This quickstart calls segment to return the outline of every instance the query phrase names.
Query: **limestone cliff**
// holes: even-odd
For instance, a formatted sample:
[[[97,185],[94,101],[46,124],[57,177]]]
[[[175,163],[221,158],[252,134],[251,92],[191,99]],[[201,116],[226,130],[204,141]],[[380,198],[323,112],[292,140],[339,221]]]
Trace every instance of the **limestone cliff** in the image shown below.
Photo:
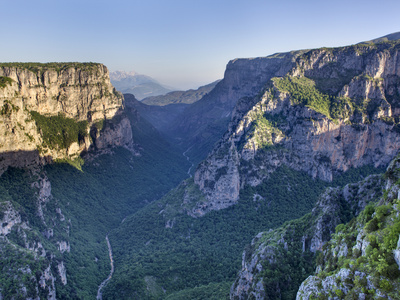
[[[272,56],[247,59],[243,58],[230,61],[227,65],[224,77],[212,90],[198,101],[186,108],[184,112],[171,123],[166,130],[170,135],[175,137],[176,142],[185,149],[189,149],[188,154],[196,164],[203,160],[212,149],[214,145],[223,135],[232,116],[232,111],[238,100],[244,97],[253,97],[257,95],[268,80],[275,76],[282,76],[288,72],[294,65],[294,58],[297,52],[273,55]]]
[[[364,165],[383,166],[387,165],[400,148],[399,120],[400,108],[400,62],[399,57],[400,41],[377,44],[361,45],[329,49],[325,48],[291,53],[291,61],[284,60],[274,66],[262,80],[263,84],[257,81],[252,85],[247,81],[243,84],[240,76],[230,76],[232,94],[244,96],[258,89],[259,95],[254,97],[243,97],[237,103],[227,132],[208,157],[197,169],[194,178],[207,200],[201,203],[203,210],[199,216],[211,210],[225,208],[237,202],[239,198],[239,189],[246,185],[256,186],[271,175],[277,167],[284,164],[295,170],[306,171],[309,175],[331,182],[335,175]],[[249,74],[263,74],[262,68],[251,68],[247,66]],[[231,64],[243,65],[242,70],[247,61],[238,61]]]
[[[51,63],[47,64],[31,63],[2,63],[0,67],[0,133],[0,173],[10,166],[22,167],[29,165],[42,164],[56,159],[75,158],[83,151],[87,151],[92,147],[102,148],[116,145],[129,147],[133,145],[129,121],[123,114],[123,97],[111,85],[107,68],[101,64],[89,63]],[[114,126],[106,126],[111,122]]]

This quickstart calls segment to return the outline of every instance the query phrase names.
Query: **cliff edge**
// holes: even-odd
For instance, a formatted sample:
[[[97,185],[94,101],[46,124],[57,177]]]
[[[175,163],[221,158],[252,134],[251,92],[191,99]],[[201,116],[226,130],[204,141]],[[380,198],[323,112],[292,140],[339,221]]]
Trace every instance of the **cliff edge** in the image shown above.
[[[47,163],[57,159],[75,159],[83,152],[94,148],[103,149],[109,146],[124,146],[132,149],[133,143],[129,120],[123,114],[123,97],[110,83],[108,70],[104,65],[95,63],[1,63],[0,69],[0,174],[9,166],[22,167]]]

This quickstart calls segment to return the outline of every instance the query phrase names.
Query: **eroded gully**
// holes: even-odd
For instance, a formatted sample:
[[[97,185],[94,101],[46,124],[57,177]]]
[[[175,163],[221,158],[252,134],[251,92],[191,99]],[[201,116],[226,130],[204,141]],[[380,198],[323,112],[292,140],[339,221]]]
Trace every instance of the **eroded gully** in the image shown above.
[[[184,153],[183,151],[183,155],[191,165],[187,172],[187,174],[191,177],[192,177],[191,172],[190,174],[192,168],[193,168],[194,165],[190,160],[189,156],[186,153],[193,147],[189,147]]]

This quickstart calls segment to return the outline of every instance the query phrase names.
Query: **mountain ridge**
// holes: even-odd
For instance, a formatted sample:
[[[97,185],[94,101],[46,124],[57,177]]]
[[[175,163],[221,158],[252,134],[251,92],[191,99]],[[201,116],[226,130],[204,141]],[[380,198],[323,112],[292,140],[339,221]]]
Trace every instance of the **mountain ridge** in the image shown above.
[[[220,80],[218,80],[208,84],[200,87],[196,90],[192,89],[184,91],[173,91],[161,96],[153,96],[142,99],[142,102],[149,105],[158,105],[162,106],[170,104],[180,104],[178,103],[187,104],[191,104],[199,100],[212,90]]]
[[[379,43],[383,42],[399,40],[400,38],[400,30],[399,32],[395,32],[381,37],[379,38],[374,39],[367,41],[359,43],[361,44],[365,43],[370,44]]]

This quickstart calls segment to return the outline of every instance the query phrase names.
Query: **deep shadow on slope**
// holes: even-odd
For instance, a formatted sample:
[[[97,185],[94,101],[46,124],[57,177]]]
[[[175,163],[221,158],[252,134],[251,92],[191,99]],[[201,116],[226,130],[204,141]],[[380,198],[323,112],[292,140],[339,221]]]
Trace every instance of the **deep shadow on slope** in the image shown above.
[[[109,231],[118,226],[125,217],[135,212],[149,203],[161,197],[187,176],[186,172],[190,165],[182,155],[160,136],[157,130],[139,116],[136,111],[127,109],[127,114],[131,123],[135,146],[140,152],[139,157],[129,150],[122,147],[111,147],[97,151],[90,152],[80,170],[67,163],[55,162],[44,166],[44,172],[50,181],[52,195],[69,225],[69,233],[59,229],[59,233],[69,244],[71,250],[63,253],[63,260],[66,268],[67,282],[65,286],[58,280],[55,281],[58,299],[94,298],[99,284],[107,275],[109,271],[109,261],[107,249],[104,238]],[[0,190],[0,196],[2,200],[9,199],[18,203],[23,201],[16,197],[26,188],[30,188],[31,180],[26,183],[18,185],[5,184],[4,191]],[[28,196],[24,203],[19,203],[24,207],[30,203],[30,224],[40,223],[36,210],[37,196]],[[20,159],[26,157],[33,161],[40,161],[38,151],[26,152],[21,151],[17,153],[3,153],[2,157]],[[20,172],[12,172],[7,175],[11,182],[19,182]],[[49,246],[47,250],[49,255],[60,255],[58,250]],[[40,228],[31,227],[42,239],[46,239]],[[51,215],[57,215],[55,207],[49,206],[48,210]],[[53,270],[53,274],[57,274],[58,270]],[[45,159],[51,162],[51,157]],[[6,177],[1,176],[0,181]]]
[[[157,105],[162,106],[170,104],[191,104],[199,100],[213,89],[220,80],[211,83],[200,87],[196,90],[192,89],[184,91],[176,91],[170,92],[164,95],[147,97],[142,100],[141,102],[148,105]]]
[[[174,122],[177,117],[184,112],[184,111],[190,104],[172,104],[161,106],[149,105],[137,100],[133,94],[124,94],[125,104],[127,108],[134,109],[138,111],[140,116],[147,120],[151,125],[164,134],[168,133],[168,128],[172,122]]]
[[[103,154],[84,164],[81,172],[66,165],[57,164],[47,166],[46,171],[52,184],[53,195],[65,205],[65,210],[69,212],[72,220],[71,253],[67,261],[67,270],[70,270],[70,279],[74,284],[69,288],[86,291],[90,281],[90,295],[95,295],[100,281],[104,278],[105,274],[95,278],[79,268],[83,265],[94,264],[95,258],[91,249],[105,246],[104,238],[107,232],[118,226],[125,217],[135,212],[149,203],[161,197],[187,176],[186,171],[187,163],[182,155],[174,150],[158,133],[153,127],[144,120],[134,111],[128,111],[128,116],[131,122],[134,141],[140,148],[140,156],[136,156],[126,149],[120,147],[112,149],[110,154]],[[108,260],[108,255],[105,251],[103,258]],[[66,291],[65,296],[71,292]]]

